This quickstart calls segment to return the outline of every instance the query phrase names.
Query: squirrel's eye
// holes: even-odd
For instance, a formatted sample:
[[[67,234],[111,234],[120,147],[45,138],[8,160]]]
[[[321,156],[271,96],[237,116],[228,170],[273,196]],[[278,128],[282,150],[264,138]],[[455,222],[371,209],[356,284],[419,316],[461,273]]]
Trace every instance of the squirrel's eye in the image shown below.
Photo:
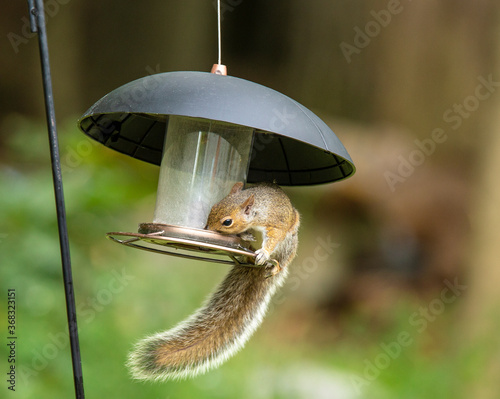
[[[232,225],[233,221],[232,219],[227,219],[223,221],[222,224],[224,226],[228,227]]]

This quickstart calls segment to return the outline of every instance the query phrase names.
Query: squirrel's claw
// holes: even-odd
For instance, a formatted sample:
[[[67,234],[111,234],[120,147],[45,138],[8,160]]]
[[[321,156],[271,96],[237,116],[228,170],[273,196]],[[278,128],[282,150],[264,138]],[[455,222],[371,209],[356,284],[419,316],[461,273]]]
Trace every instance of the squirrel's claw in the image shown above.
[[[267,263],[266,268],[267,272],[265,275],[265,277],[266,279],[274,276],[279,273],[282,269],[278,261],[274,260],[275,259],[270,259]]]
[[[270,255],[267,251],[262,248],[255,251],[256,256],[255,259],[255,264],[259,265],[263,265],[270,259]]]
[[[270,259],[269,253],[265,249],[261,248],[256,251],[255,264],[258,265],[264,266],[266,270],[265,277],[266,279],[276,275],[281,271],[281,267],[278,261],[274,259]]]

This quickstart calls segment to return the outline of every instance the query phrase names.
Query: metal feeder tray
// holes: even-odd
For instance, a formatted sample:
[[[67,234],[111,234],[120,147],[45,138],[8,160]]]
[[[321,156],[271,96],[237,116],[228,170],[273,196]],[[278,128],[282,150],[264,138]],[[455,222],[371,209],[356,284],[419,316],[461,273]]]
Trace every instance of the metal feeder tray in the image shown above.
[[[154,223],[140,223],[138,233],[126,232],[108,232],[106,237],[113,241],[127,246],[156,253],[172,255],[178,257],[209,262],[254,267],[263,267],[254,264],[255,252],[246,246],[241,238],[235,235],[223,235],[212,231]],[[149,246],[148,244],[163,247],[161,248]],[[200,255],[192,254],[197,251]]]

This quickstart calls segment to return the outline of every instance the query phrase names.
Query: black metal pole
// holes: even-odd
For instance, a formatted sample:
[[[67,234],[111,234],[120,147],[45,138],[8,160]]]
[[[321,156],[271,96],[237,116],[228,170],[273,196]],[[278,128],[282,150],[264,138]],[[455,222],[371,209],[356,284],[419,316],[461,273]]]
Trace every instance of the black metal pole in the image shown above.
[[[76,399],[84,399],[83,379],[76,314],[76,310],[72,276],[65,206],[62,182],[62,177],[56,123],[50,69],[43,0],[28,0],[32,32],[38,32],[40,54],[48,130],[50,147],[52,170],[58,224],[63,276],[71,351]]]

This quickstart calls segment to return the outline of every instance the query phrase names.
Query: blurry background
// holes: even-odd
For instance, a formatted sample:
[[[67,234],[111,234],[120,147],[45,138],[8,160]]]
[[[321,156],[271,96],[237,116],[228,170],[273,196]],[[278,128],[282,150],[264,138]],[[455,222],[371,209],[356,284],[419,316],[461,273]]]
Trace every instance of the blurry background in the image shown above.
[[[223,60],[231,75],[263,84],[290,96],[322,117],[344,143],[358,168],[355,177],[336,184],[286,190],[303,216],[300,250],[286,287],[275,297],[267,319],[243,351],[214,372],[192,380],[159,384],[136,383],[129,378],[123,363],[132,344],[145,335],[171,327],[195,310],[226,272],[225,267],[179,260],[121,247],[105,239],[107,231],[135,231],[138,223],[152,221],[159,168],[128,158],[89,141],[75,126],[80,115],[103,95],[131,80],[155,73],[182,70],[209,71],[217,56],[215,0],[147,0],[142,2],[50,0],[46,4],[49,43],[78,312],[85,390],[88,397],[153,398],[496,398],[500,387],[499,249],[500,93],[500,3],[493,0],[445,0],[439,2],[332,0],[299,1],[223,0]],[[4,2],[0,16],[0,243],[1,331],[7,331],[6,289],[17,289],[17,392],[24,398],[66,398],[74,396],[45,119],[37,37],[29,32],[26,1]],[[2,375],[8,371],[6,339],[2,337],[0,362]]]

